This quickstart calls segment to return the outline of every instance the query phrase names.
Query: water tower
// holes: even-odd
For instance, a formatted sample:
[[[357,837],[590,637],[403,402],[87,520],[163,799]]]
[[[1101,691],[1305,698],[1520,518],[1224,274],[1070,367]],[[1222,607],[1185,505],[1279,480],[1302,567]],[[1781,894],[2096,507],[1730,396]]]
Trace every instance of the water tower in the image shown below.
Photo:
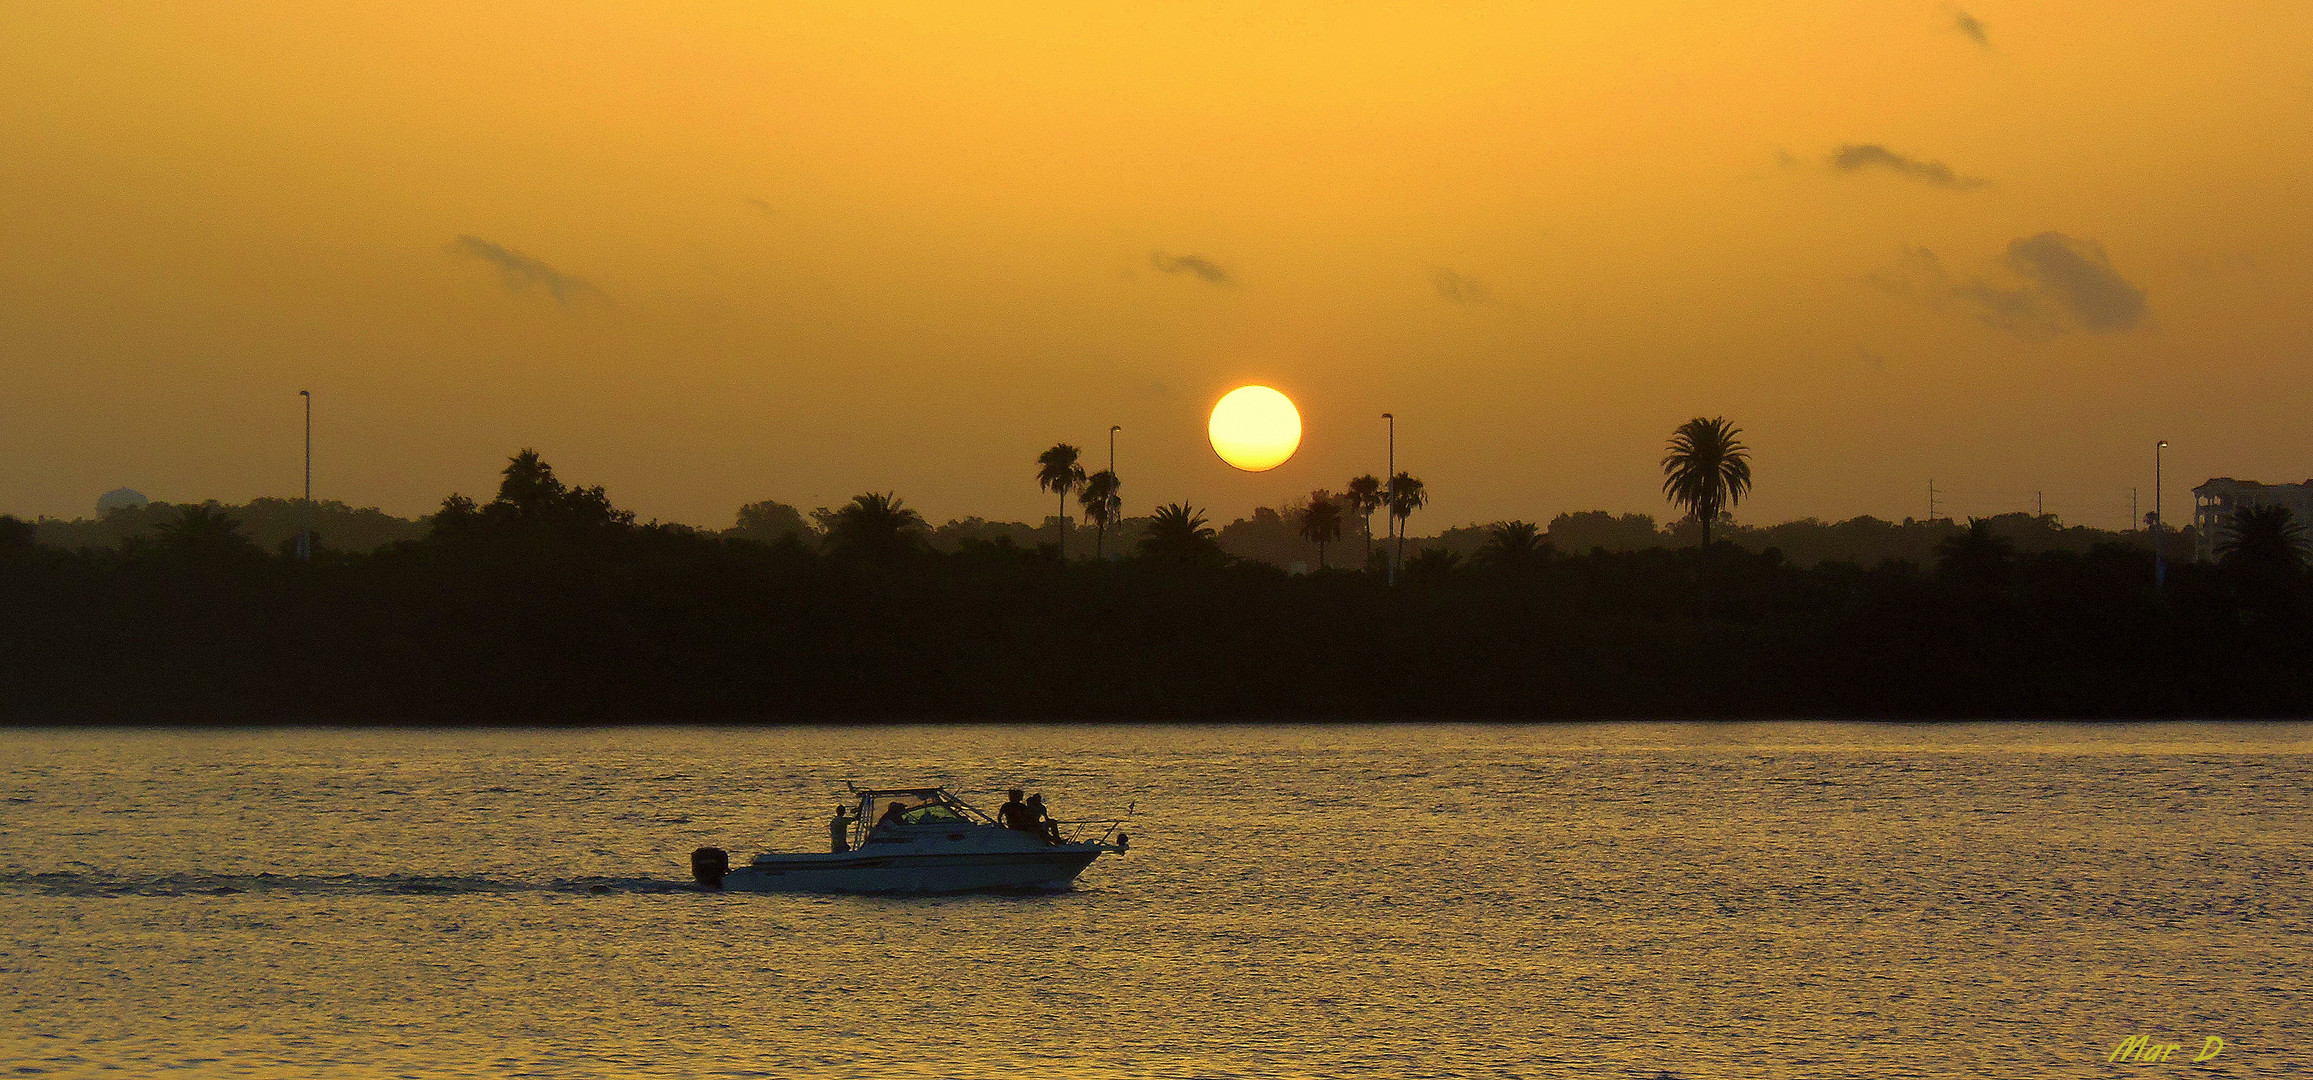
[[[146,496],[135,490],[123,487],[106,492],[99,497],[96,504],[99,518],[114,511],[143,509],[151,502]]]

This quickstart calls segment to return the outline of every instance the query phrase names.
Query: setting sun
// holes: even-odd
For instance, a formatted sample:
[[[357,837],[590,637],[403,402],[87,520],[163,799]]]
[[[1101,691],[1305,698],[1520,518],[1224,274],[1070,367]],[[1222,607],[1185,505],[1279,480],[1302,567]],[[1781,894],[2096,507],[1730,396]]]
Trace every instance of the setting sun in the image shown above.
[[[1459,1078],[1574,1058],[1610,1075],[2085,1076],[2112,1064],[2255,1076],[2313,1074],[2313,893],[2283,886],[2313,865],[2313,302],[2313,0],[1404,3],[1400,0],[1110,3],[0,2],[0,967],[0,1078],[223,1077],[718,1074],[1336,1075],[1405,1060]],[[861,975],[897,955],[910,981]]]
[[[1209,421],[1209,436],[1214,450],[1225,462],[1242,471],[1259,472],[1274,468],[1290,458],[1299,446],[1303,428],[1296,406],[1282,393],[1267,386],[1251,385],[1232,390],[1216,404]]]

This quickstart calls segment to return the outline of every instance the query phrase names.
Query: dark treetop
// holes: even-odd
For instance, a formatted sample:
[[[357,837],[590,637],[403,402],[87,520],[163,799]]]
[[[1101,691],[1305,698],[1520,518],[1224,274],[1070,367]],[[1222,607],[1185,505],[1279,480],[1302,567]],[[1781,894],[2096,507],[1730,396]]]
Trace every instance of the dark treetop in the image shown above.
[[[954,718],[1236,718],[1700,716],[2093,716],[2301,714],[2313,708],[2313,681],[2301,677],[2313,623],[2299,530],[2282,521],[2241,521],[2221,563],[2173,566],[2165,592],[2154,592],[2150,548],[2101,540],[2078,550],[2021,550],[2011,529],[1934,524],[1928,561],[1800,563],[1737,543],[1560,552],[1560,530],[1508,522],[1472,535],[1465,556],[1441,546],[1409,557],[1395,589],[1376,571],[1299,574],[1229,557],[1193,506],[1166,506],[1115,562],[1063,558],[1058,549],[967,537],[940,550],[896,496],[868,496],[821,516],[825,537],[758,509],[759,527],[725,534],[634,521],[599,488],[567,486],[526,453],[489,504],[449,498],[423,535],[354,554],[323,545],[306,564],[251,544],[224,509],[195,508],[112,547],[69,551],[34,543],[33,526],[0,518],[0,714],[21,721],[509,721]],[[1309,545],[1280,522],[1278,543]],[[1607,518],[1601,537],[1633,526]]]

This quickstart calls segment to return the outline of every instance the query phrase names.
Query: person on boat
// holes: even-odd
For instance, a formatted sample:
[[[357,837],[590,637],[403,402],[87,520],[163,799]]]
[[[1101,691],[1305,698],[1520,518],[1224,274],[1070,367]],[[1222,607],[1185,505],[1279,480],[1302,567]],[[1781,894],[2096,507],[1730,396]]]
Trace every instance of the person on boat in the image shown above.
[[[843,854],[850,850],[848,837],[851,824],[859,819],[845,806],[839,803],[835,809],[835,815],[829,822],[831,854]]]
[[[1023,789],[1008,789],[1008,801],[999,809],[998,818],[1007,829],[1031,832],[1039,831],[1039,826],[1029,807],[1023,800]]]
[[[877,822],[874,831],[883,831],[890,827],[894,827],[905,824],[904,815],[908,810],[902,801],[895,799],[888,804],[886,809]]]
[[[1044,804],[1041,792],[1029,797],[1026,804],[1032,831],[1038,832],[1049,844],[1061,844],[1057,822],[1051,818]]]

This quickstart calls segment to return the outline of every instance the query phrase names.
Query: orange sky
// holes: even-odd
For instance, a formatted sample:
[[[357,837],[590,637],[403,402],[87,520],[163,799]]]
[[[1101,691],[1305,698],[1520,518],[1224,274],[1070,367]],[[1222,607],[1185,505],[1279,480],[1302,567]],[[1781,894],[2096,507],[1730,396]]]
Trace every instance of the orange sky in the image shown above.
[[[807,508],[889,488],[936,521],[967,514],[1040,521],[1033,458],[1058,439],[1096,448],[1116,423],[1127,514],[1180,498],[1227,518],[1383,467],[1383,410],[1399,415],[1399,459],[1435,496],[1414,529],[1593,508],[1662,512],[1657,463],[1668,432],[1688,416],[1725,414],[1747,430],[1759,486],[1740,519],[1920,515],[1931,476],[1961,515],[2027,508],[2034,490],[2074,523],[2120,526],[2134,485],[2150,505],[2152,441],[2169,438],[2169,517],[2183,520],[2189,485],[2215,473],[2275,481],[2313,478],[2313,4],[1404,3],[1019,5],[554,4],[16,5],[0,55],[0,512],[77,516],[121,484],[167,500],[296,494],[301,387],[317,396],[316,494],[416,515],[452,490],[487,495],[505,455],[524,445],[648,517],[724,526],[740,503],[771,497]],[[1205,411],[1241,382],[1268,382],[1298,401],[1308,430],[1298,457],[1270,474],[1235,473],[1204,446]]]

